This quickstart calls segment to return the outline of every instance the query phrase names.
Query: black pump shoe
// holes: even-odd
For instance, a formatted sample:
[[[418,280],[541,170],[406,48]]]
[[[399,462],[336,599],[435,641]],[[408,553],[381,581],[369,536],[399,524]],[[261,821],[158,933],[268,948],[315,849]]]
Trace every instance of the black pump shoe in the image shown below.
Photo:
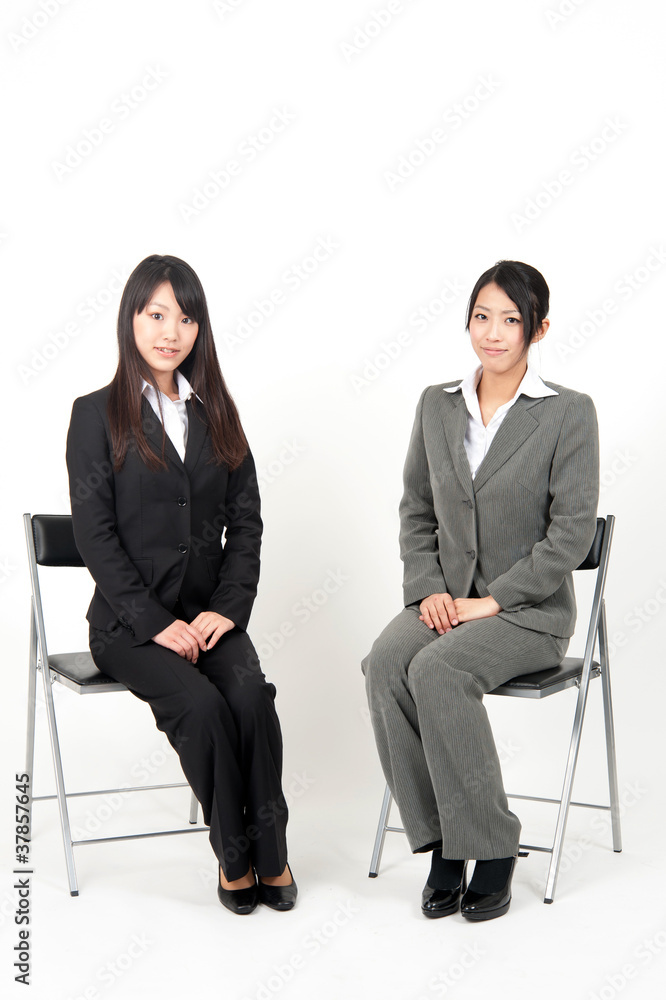
[[[501,916],[508,911],[511,900],[511,883],[517,858],[513,857],[509,873],[504,884],[499,890],[489,893],[482,893],[474,891],[470,886],[464,894],[461,903],[461,912],[464,917],[472,921],[479,921],[491,919]]]
[[[271,908],[280,911],[285,911],[293,908],[296,901],[298,890],[289,865],[287,865],[293,881],[288,885],[268,885],[260,881],[258,883],[258,901]]]
[[[462,896],[466,890],[466,868],[467,862],[465,862],[459,884],[453,888],[447,889],[433,889],[427,882],[423,890],[421,910],[426,917],[435,918],[443,917],[455,913],[459,908]]]
[[[251,913],[256,907],[259,901],[257,883],[249,887],[235,890],[231,890],[223,888],[218,880],[217,892],[220,902],[228,909],[232,912],[239,915],[243,915]]]

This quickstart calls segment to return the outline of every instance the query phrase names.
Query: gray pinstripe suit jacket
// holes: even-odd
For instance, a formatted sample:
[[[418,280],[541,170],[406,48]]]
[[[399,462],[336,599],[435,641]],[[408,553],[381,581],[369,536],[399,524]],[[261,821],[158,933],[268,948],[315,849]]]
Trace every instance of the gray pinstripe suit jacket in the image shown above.
[[[571,572],[585,559],[595,533],[599,485],[598,433],[595,407],[589,396],[549,382],[559,395],[536,399],[521,395],[506,415],[473,480],[464,446],[468,412],[461,392],[445,393],[444,386],[460,385],[459,381],[426,387],[420,398],[404,470],[404,492],[400,506],[400,548],[404,566],[404,605],[420,601],[430,594],[448,592],[455,598],[469,596],[473,584],[480,597],[491,594],[503,609],[498,615],[522,627],[565,637],[572,636],[577,615]]]

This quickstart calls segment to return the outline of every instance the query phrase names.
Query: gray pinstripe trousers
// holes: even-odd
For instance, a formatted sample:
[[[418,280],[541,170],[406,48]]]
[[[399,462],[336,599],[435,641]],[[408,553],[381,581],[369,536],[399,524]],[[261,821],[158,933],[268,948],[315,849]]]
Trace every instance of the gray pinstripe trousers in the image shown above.
[[[419,620],[419,607],[411,604],[392,620],[377,639],[362,664],[377,747],[384,774],[395,799],[413,853],[440,846],[445,859],[489,860],[517,854],[521,827],[518,817],[509,810],[494,740],[482,696],[514,676],[555,665],[563,658],[570,640],[518,626],[497,616],[466,623],[441,636]]]

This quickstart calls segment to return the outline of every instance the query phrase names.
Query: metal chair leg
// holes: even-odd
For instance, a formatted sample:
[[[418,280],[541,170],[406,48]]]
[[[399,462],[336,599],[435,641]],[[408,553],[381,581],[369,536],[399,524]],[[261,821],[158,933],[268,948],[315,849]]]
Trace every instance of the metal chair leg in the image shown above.
[[[375,841],[371,861],[369,873],[369,877],[374,878],[378,875],[388,823],[388,818],[392,801],[392,795],[387,783],[385,789]]]
[[[191,824],[196,824],[198,820],[198,808],[199,804],[197,798],[192,790],[191,795],[189,822]]]
[[[47,663],[42,663],[42,672],[54,767],[61,827],[70,892],[71,896],[78,896],[79,892],[75,867],[70,826],[61,757],[56,722],[50,673]]]
[[[29,798],[28,805],[28,826],[32,829],[32,809],[35,730],[36,700],[37,650],[37,639],[34,616],[34,606],[32,606],[30,620],[29,672],[27,724],[25,771],[29,777],[28,794]]]
[[[566,770],[557,821],[544,899],[544,903],[552,903],[559,869],[571,798],[577,760],[581,739],[583,721],[590,676],[590,665],[588,662],[583,670],[576,706]]]
[[[600,659],[607,759],[613,846],[614,852],[622,852],[620,813],[614,728],[610,675],[608,657],[608,649],[605,605],[603,601],[601,607],[599,633]]]

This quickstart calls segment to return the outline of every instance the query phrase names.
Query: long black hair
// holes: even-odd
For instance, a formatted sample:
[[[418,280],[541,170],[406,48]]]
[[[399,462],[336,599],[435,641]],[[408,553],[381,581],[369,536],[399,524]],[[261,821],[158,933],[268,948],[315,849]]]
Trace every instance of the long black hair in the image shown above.
[[[492,283],[500,287],[515,304],[520,312],[523,322],[524,348],[526,352],[549,312],[549,288],[542,274],[535,268],[520,261],[500,260],[480,276],[473,289],[468,302],[466,325],[468,331],[477,298],[482,288]]]
[[[119,356],[117,369],[111,385],[108,409],[116,471],[122,467],[132,437],[142,459],[152,470],[164,466],[164,432],[162,457],[158,456],[150,446],[144,433],[141,416],[143,379],[153,385],[159,397],[158,387],[148,365],[139,352],[135,340],[133,325],[134,316],[145,308],[157,287],[166,281],[170,283],[175,297],[183,313],[198,323],[198,333],[193,348],[179,369],[188,380],[201,402],[192,397],[193,406],[202,405],[209,429],[215,462],[228,465],[231,471],[240,465],[248,450],[248,446],[236,407],[223,379],[216,352],[204,290],[194,270],[182,259],[168,255],[151,255],[140,262],[127,280],[120,303],[117,328]]]

